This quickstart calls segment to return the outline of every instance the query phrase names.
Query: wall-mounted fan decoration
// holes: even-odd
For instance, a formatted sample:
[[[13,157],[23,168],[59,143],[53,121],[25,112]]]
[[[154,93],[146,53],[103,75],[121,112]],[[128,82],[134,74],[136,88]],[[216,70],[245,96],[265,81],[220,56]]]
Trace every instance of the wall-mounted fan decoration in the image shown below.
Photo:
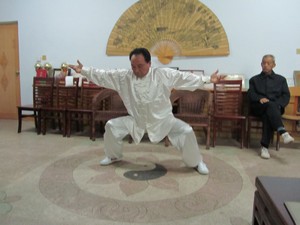
[[[153,55],[157,56],[160,62],[164,64],[170,63],[174,56],[217,56],[229,54],[229,46],[226,33],[222,25],[214,13],[203,4],[197,0],[140,0],[124,12],[115,25],[110,35],[107,46],[106,53],[111,56],[116,55],[120,56],[129,54],[132,49],[138,47],[145,47],[149,49]]]

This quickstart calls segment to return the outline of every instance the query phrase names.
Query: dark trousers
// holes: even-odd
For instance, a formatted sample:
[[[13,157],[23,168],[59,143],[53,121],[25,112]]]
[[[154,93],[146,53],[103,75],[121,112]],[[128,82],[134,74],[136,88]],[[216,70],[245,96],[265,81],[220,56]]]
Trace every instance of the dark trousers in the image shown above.
[[[252,103],[251,106],[251,112],[253,115],[261,118],[263,125],[262,132],[261,145],[267,148],[268,148],[273,135],[274,135],[274,131],[277,131],[279,127],[284,127],[281,116],[284,112],[284,108],[275,103],[270,101],[270,102],[262,104],[260,103]]]

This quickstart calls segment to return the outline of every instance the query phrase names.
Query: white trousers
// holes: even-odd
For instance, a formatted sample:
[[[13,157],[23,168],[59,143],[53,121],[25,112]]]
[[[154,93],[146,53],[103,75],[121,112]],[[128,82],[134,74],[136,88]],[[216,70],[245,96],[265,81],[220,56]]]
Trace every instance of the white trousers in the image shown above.
[[[187,166],[192,167],[196,167],[202,159],[196,137],[192,127],[188,124],[178,119],[175,119],[172,127],[168,135],[168,137],[172,145],[178,149],[182,153],[182,157],[183,161]],[[134,121],[133,118],[127,117],[119,117],[108,121],[105,126],[104,141],[104,147],[105,155],[110,158],[122,158],[123,142],[123,138],[127,136],[130,132],[128,128],[133,126]],[[133,124],[127,124],[131,122]]]

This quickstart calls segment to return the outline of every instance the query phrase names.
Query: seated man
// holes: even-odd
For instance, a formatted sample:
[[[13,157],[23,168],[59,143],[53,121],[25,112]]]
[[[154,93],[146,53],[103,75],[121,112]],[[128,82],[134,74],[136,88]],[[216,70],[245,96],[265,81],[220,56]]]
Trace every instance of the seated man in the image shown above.
[[[265,55],[262,59],[261,65],[262,69],[261,73],[253,77],[249,81],[249,85],[248,96],[250,104],[250,110],[252,111],[253,115],[261,118],[263,124],[263,128],[261,142],[261,157],[265,159],[271,158],[268,149],[274,131],[278,131],[282,138],[284,143],[289,143],[294,141],[294,140],[285,129],[282,121],[281,116],[284,112],[285,108],[289,102],[290,96],[289,90],[286,79],[282,76],[274,73],[273,69],[276,65],[275,63],[275,59],[273,55]]]

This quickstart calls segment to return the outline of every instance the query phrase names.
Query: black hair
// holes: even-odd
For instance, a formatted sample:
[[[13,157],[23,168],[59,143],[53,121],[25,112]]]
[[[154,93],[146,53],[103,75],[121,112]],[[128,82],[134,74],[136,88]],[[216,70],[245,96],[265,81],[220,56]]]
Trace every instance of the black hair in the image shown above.
[[[130,61],[133,55],[137,55],[141,54],[143,55],[146,62],[149,63],[151,60],[151,55],[149,51],[147,50],[149,49],[143,48],[135,48],[135,49],[131,51],[129,55],[129,57]]]

